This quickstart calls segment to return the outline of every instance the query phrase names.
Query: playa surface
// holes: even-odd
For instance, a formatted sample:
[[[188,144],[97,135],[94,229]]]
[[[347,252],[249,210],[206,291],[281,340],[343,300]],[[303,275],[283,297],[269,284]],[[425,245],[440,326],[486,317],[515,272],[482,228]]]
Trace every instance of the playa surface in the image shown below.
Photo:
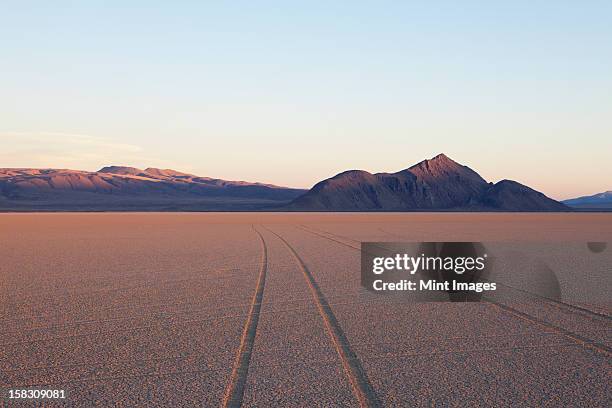
[[[587,282],[596,275],[600,292],[607,293],[612,255],[612,214],[394,213],[53,213],[45,214],[0,214],[0,390],[30,388],[65,389],[68,403],[76,405],[177,406],[207,405],[288,406],[610,406],[609,376],[612,341],[611,306],[572,292],[592,288],[571,284],[572,273]],[[529,256],[558,274],[565,298],[560,302],[509,290],[496,302],[455,303],[445,302],[416,303],[371,293],[361,288],[359,243],[363,241],[470,241],[517,245],[544,244],[548,251],[538,248]],[[586,242],[609,242],[602,251],[589,249]]]

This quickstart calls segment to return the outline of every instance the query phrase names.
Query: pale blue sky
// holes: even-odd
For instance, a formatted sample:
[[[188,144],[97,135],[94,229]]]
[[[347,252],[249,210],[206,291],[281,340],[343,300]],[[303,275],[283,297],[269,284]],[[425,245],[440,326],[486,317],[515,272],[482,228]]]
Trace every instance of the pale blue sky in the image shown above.
[[[2,1],[0,16],[0,167],[56,167],[94,170],[106,164],[169,167],[214,177],[260,181],[304,188],[346,169],[357,168],[373,171],[396,171],[442,152],[480,172],[487,180],[515,179],[558,199],[612,189],[612,1],[530,1],[330,1],[136,2],[82,1],[66,2]]]

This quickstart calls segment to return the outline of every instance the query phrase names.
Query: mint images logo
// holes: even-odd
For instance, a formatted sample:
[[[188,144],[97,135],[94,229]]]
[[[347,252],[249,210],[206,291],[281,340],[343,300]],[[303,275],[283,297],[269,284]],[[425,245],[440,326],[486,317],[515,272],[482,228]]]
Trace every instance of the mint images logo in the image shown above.
[[[500,242],[366,242],[361,244],[361,284],[367,290],[376,295],[401,296],[402,301],[426,302],[435,301],[478,301],[485,297],[489,300],[531,302],[536,298],[561,302],[599,304],[605,308],[609,302],[612,277],[610,270],[612,255],[609,242],[596,241],[540,242]]]
[[[404,253],[389,257],[376,257],[373,261],[372,273],[379,275],[389,270],[398,271],[405,271],[414,276],[417,271],[428,272],[436,271],[453,272],[458,275],[469,274],[475,271],[480,272],[484,270],[487,254],[477,257],[456,257],[426,256],[422,254],[417,258]],[[373,287],[375,291],[413,290],[448,291],[446,292],[473,291],[478,293],[489,290],[496,290],[496,282],[463,282],[456,279],[447,280],[423,279],[416,281],[405,279],[398,281],[386,282],[382,279],[378,279],[373,282]]]
[[[496,291],[497,283],[488,281],[488,256],[482,243],[460,242],[391,243],[385,242],[362,243],[362,285],[367,289],[377,293],[420,292],[421,296],[411,297],[420,301],[478,301],[484,291]]]

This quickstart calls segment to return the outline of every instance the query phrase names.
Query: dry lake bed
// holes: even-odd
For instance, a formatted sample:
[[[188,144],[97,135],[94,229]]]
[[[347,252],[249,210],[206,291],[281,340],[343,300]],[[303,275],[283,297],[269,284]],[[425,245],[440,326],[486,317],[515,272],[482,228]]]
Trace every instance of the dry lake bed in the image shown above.
[[[0,406],[18,402],[8,399],[8,390],[35,389],[65,390],[65,400],[45,400],[45,405],[92,406],[281,406],[302,407],[363,406],[568,406],[611,407],[610,377],[612,340],[612,310],[609,300],[612,265],[612,214],[459,214],[443,213],[377,214],[327,213],[52,213],[48,214],[0,214],[0,392]],[[508,288],[498,300],[464,303],[403,301],[401,297],[377,295],[360,287],[360,246],[361,241],[461,241],[490,242],[516,254],[533,244],[527,260],[555,272],[563,295],[558,299],[529,295],[529,285]],[[516,262],[517,276],[525,276],[529,268]]]

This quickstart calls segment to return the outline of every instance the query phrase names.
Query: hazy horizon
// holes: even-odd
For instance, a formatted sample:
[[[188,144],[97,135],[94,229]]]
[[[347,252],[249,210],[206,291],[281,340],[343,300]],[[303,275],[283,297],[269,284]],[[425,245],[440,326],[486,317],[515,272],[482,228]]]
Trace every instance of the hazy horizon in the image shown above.
[[[476,171],[489,182],[510,178],[560,200],[612,190],[612,121],[612,52],[611,3],[601,1],[492,4],[484,1],[420,3],[311,2],[301,5],[265,1],[224,4],[185,2],[180,5],[160,2],[113,2],[103,5],[37,2],[6,5],[0,18],[0,42],[3,52],[0,81],[4,96],[0,101],[0,167],[66,168],[93,171],[107,165],[167,168],[222,179],[255,181],[305,189],[344,170],[360,169],[372,172],[395,172],[442,153]]]

